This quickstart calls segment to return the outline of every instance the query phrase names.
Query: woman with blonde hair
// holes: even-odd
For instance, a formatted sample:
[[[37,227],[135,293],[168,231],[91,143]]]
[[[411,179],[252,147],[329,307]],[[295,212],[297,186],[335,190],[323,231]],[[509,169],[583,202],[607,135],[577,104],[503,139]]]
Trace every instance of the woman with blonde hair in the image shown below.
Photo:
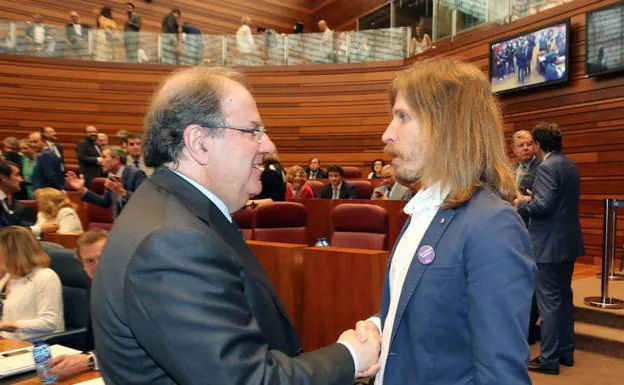
[[[117,25],[113,18],[111,7],[106,6],[101,8],[100,13],[96,20],[96,25],[97,29],[96,34],[96,47],[95,60],[100,61],[114,61],[116,57],[115,52],[116,35]]]
[[[62,234],[73,233],[82,233],[83,229],[80,219],[76,211],[76,205],[71,202],[67,197],[65,193],[59,190],[51,188],[42,188],[35,191],[35,197],[39,211],[37,215],[37,221],[36,225],[41,225],[50,222],[56,222],[59,227],[58,233]]]
[[[57,274],[49,268],[50,259],[29,230],[18,226],[11,226],[0,229],[0,266],[7,272],[0,280],[0,297],[2,313],[0,319],[0,331],[2,337],[20,340],[32,339],[52,333],[64,330],[63,304],[61,282]]]
[[[304,169],[300,166],[292,166],[288,171],[286,175],[287,182],[286,195],[286,199],[299,199],[314,198],[315,195],[310,185],[306,183],[307,179],[307,175]]]

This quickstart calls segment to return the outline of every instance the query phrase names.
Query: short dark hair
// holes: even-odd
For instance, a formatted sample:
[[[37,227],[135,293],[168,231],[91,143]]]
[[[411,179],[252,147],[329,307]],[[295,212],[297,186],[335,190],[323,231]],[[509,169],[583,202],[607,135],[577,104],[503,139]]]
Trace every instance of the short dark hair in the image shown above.
[[[10,161],[2,159],[0,159],[0,175],[6,176],[7,178],[11,176],[12,172],[13,172],[12,167],[19,169],[19,167],[14,163]]]
[[[344,176],[344,172],[343,168],[339,165],[335,164],[331,164],[327,169],[327,171],[328,177],[330,172],[336,172],[340,174],[340,176]]]
[[[134,4],[130,2],[127,2],[126,4],[127,6],[131,6],[133,10],[136,8]]]
[[[125,139],[126,144],[130,139],[141,139],[143,138],[142,135],[134,132],[129,132]]]
[[[555,123],[543,122],[539,122],[532,130],[532,134],[535,142],[539,143],[541,149],[546,153],[554,151],[562,151],[562,135],[559,126]]]
[[[311,158],[310,158],[308,162],[308,166],[313,160],[317,160],[320,166],[320,159],[315,157]]]
[[[174,8],[173,10],[172,8],[172,13],[175,13],[179,15],[180,17],[181,15],[181,10],[178,8]]]
[[[371,171],[374,171],[374,167],[376,162],[381,162],[382,168],[385,164],[385,161],[383,159],[377,158],[378,159],[374,159],[371,163]]]

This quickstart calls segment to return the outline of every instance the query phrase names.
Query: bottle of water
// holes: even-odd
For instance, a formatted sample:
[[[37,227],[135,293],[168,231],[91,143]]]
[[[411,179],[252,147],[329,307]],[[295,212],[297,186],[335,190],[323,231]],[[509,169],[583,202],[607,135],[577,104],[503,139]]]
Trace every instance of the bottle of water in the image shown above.
[[[58,376],[49,374],[49,362],[51,359],[51,354],[50,347],[45,343],[37,339],[34,343],[34,347],[32,351],[33,357],[35,364],[37,373],[42,384],[55,384]]]

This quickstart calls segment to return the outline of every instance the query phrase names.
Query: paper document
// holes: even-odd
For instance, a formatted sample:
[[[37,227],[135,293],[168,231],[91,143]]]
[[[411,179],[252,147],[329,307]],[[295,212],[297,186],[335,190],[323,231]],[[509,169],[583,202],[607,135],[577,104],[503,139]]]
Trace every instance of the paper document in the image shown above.
[[[35,370],[35,366],[32,354],[32,346],[22,348],[1,352],[0,353],[0,378],[2,378],[30,371]],[[69,355],[81,353],[81,351],[59,345],[50,346],[52,358],[64,354]]]

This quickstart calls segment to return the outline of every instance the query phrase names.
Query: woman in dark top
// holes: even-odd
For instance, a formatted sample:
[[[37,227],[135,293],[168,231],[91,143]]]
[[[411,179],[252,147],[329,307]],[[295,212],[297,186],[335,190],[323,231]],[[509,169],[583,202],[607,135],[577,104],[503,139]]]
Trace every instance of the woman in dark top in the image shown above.
[[[279,161],[279,159],[276,153],[265,155],[263,161],[264,169],[261,175],[262,191],[250,201],[247,203],[252,206],[253,206],[265,203],[280,201],[285,201],[286,189],[286,179],[284,170]]]
[[[383,167],[385,164],[383,160],[381,159],[374,159],[371,165],[371,173],[369,173],[368,178],[369,179],[381,179],[381,171]]]

